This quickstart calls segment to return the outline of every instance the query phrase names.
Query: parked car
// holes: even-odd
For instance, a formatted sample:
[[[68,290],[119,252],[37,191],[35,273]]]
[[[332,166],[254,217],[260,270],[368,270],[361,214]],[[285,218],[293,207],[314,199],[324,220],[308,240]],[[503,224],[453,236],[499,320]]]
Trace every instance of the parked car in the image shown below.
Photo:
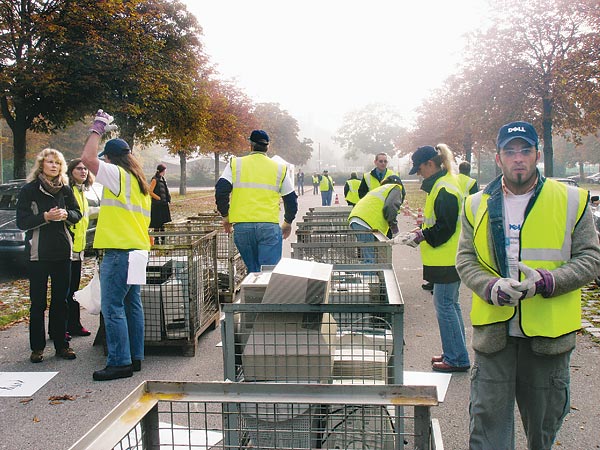
[[[565,178],[555,177],[549,177],[552,179],[565,184],[572,186],[578,187],[579,185],[577,182],[570,177]]]
[[[25,236],[25,232],[17,228],[16,223],[16,206],[19,192],[23,185],[26,184],[26,180],[13,180],[0,185],[0,258],[6,259],[9,258],[24,261],[26,257]],[[87,231],[87,241],[86,250],[91,250],[96,226],[102,189],[101,185],[95,183],[86,193],[90,208],[90,220],[89,227]]]
[[[596,184],[600,184],[600,172],[587,177],[586,177],[585,181],[588,183]]]

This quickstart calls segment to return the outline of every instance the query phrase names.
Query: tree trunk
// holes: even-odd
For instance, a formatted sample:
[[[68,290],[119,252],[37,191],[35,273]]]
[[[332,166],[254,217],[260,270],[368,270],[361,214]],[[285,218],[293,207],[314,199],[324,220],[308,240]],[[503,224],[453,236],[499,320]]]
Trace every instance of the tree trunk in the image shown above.
[[[219,175],[220,177],[219,170],[219,154],[218,152],[214,152],[214,176],[215,186],[218,181]]]
[[[552,177],[554,173],[553,166],[553,143],[552,136],[553,114],[553,103],[551,98],[543,98],[543,114],[542,118],[543,136],[544,167],[544,175],[547,177]]]
[[[584,163],[583,161],[579,161],[578,163],[579,167],[579,178],[580,182],[583,182],[584,178]]]
[[[187,191],[187,161],[185,152],[179,151],[178,153],[180,161],[180,176],[179,195],[186,195]]]
[[[472,162],[472,136],[471,132],[466,132],[464,136],[463,144],[463,148],[465,156],[465,160],[470,163]]]
[[[26,127],[18,121],[11,128],[13,135],[13,153],[14,157],[13,176],[14,179],[23,179],[27,177],[26,160]]]

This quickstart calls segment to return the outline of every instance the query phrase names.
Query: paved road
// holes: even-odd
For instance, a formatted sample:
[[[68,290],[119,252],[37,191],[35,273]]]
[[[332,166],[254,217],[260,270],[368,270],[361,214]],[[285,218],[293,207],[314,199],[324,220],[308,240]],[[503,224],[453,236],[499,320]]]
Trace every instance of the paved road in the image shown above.
[[[68,448],[144,379],[189,381],[222,380],[222,354],[219,346],[220,329],[206,333],[200,338],[196,357],[150,353],[143,365],[143,370],[129,379],[106,382],[93,382],[91,375],[93,371],[104,366],[105,359],[100,347],[92,347],[92,337],[74,339],[73,345],[79,357],[73,361],[56,360],[49,350],[46,359],[42,364],[33,365],[28,361],[29,351],[27,326],[22,323],[0,333],[0,371],[9,372],[34,371],[58,371],[58,375],[31,397],[31,401],[22,404],[20,398],[0,398],[0,449],[31,449],[60,450]],[[431,294],[421,289],[421,270],[418,250],[396,245],[394,249],[394,265],[405,302],[405,370],[430,371],[429,357],[440,352],[439,337],[432,304]],[[600,348],[585,335],[578,338],[578,346],[572,360],[572,410],[559,435],[560,448],[565,450],[600,449]],[[439,418],[446,450],[467,449],[469,374],[453,375],[445,402],[433,410],[433,416]],[[470,339],[470,327],[468,317],[470,298],[468,291],[463,287],[460,297]],[[306,194],[300,198],[301,216],[308,207],[320,204],[320,197]],[[64,394],[76,396],[75,400],[56,405],[49,405],[49,396]],[[83,312],[83,322],[90,328],[97,329],[97,318]],[[400,216],[400,228],[406,230],[414,226],[413,218]],[[517,450],[526,449],[523,433],[519,430]],[[290,246],[287,241],[283,253],[289,255]],[[337,187],[342,199],[341,187]]]

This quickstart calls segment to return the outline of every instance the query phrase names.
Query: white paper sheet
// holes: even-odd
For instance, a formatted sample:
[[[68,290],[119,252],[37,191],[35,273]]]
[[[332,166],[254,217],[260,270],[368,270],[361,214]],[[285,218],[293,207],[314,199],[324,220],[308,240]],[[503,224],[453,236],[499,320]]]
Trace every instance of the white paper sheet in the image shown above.
[[[403,380],[405,385],[422,386],[437,386],[437,391],[438,401],[443,403],[451,378],[451,373],[445,373],[419,372],[413,371],[403,371]]]
[[[129,252],[129,266],[127,280],[127,284],[132,285],[139,285],[146,284],[146,268],[148,261],[148,251],[144,250],[133,250]]]
[[[0,397],[27,397],[31,396],[36,392],[59,372],[0,372]]]

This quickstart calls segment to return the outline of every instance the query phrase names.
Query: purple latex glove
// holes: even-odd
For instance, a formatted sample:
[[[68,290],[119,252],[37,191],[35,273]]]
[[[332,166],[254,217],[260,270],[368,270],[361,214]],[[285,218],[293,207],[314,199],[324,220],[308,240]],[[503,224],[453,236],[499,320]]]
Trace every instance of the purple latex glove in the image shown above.
[[[110,115],[101,109],[100,108],[97,112],[92,125],[88,131],[96,133],[101,136],[106,132],[112,131],[116,129],[116,125],[112,124],[114,118]]]

